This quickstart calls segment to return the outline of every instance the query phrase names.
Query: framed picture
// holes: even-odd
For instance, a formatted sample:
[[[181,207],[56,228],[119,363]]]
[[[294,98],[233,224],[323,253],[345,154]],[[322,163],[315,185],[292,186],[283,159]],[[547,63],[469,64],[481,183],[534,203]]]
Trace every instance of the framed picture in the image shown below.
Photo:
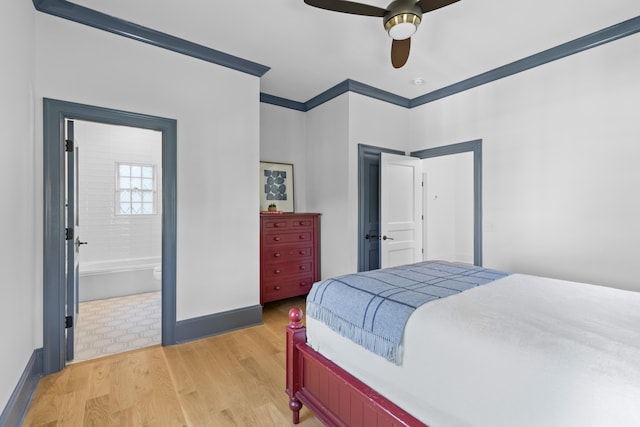
[[[294,189],[293,164],[265,162],[261,161],[260,164],[260,211],[268,211],[271,205],[271,211],[294,212]]]

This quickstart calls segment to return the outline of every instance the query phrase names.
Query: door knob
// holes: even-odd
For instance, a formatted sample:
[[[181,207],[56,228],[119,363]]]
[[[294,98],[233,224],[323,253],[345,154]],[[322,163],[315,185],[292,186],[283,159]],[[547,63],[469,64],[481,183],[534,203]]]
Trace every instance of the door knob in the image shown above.
[[[83,242],[78,240],[77,243],[78,246],[83,245],[85,245],[89,243],[87,242]]]
[[[388,237],[385,235],[381,238],[384,240],[394,240],[394,238]]]

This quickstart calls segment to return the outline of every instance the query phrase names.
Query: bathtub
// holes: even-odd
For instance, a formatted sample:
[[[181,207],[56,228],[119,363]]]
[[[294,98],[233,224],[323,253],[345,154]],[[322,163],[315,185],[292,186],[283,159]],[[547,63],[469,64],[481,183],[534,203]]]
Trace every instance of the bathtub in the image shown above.
[[[161,264],[161,257],[148,257],[144,258],[121,259],[87,262],[80,260],[79,269],[79,293],[78,298],[80,302],[117,297],[161,290],[161,282],[153,278],[153,268]]]

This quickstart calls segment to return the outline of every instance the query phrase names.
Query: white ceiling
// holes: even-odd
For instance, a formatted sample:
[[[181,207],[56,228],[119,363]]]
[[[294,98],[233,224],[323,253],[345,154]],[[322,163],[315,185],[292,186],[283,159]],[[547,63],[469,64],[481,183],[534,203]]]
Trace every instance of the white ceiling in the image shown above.
[[[640,15],[640,0],[464,0],[424,15],[419,29],[412,39],[412,50],[407,64],[399,70],[392,68],[390,61],[391,40],[384,30],[381,18],[350,15],[310,7],[301,0],[191,0],[169,1],[147,0],[70,0],[74,3],[252,61],[272,67],[261,79],[261,92],[301,102],[305,102],[348,78],[409,98],[413,98]],[[367,0],[368,4],[386,7],[388,0]],[[416,76],[424,79],[424,85],[415,86],[411,82]]]

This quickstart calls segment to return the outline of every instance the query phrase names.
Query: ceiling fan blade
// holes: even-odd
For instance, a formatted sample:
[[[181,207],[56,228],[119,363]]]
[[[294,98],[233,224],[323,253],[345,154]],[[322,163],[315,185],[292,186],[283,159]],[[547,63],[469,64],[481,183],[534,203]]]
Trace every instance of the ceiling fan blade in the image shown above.
[[[328,10],[359,15],[382,17],[387,13],[387,10],[375,6],[342,0],[304,0],[305,3],[311,6]]]
[[[421,9],[423,13],[425,13],[444,7],[459,1],[460,0],[421,0],[417,2],[417,6]]]
[[[400,68],[405,65],[408,59],[410,51],[411,37],[403,40],[393,40],[392,44],[391,55],[391,61],[394,68]]]

